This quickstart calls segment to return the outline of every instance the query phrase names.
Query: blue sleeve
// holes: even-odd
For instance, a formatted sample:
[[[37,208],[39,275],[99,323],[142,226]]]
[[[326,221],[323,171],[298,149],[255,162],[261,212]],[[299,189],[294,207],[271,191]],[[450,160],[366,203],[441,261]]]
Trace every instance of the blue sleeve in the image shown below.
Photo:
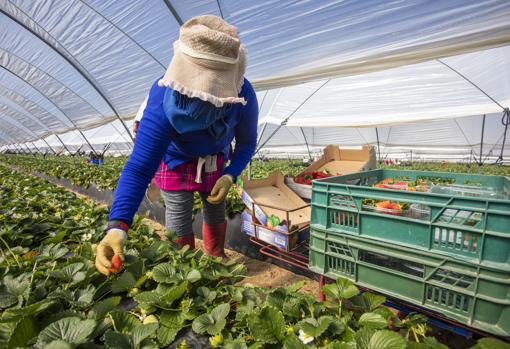
[[[254,153],[257,143],[258,111],[258,103],[255,91],[249,82],[245,80],[246,89],[245,98],[247,100],[247,104],[242,109],[242,116],[235,130],[235,148],[232,159],[229,166],[225,169],[225,173],[231,175],[235,178],[239,176],[250,161]]]
[[[133,151],[125,165],[122,172],[115,192],[114,199],[110,213],[109,219],[122,221],[130,225],[139,206],[144,197],[145,192],[151,180],[156,172],[163,157],[171,141],[170,133],[172,128],[161,106],[164,92],[164,87],[158,87],[156,82],[151,89],[147,105],[144,111],[139,127]]]

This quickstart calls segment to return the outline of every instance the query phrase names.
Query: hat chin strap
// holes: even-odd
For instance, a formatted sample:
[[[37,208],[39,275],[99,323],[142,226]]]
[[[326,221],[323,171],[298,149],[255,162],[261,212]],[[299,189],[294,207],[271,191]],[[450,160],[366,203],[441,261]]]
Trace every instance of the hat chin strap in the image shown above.
[[[196,58],[225,63],[230,64],[234,64],[238,63],[239,59],[239,54],[237,58],[232,58],[219,55],[213,53],[209,53],[199,52],[193,49],[186,45],[181,41],[177,39],[176,43],[180,50],[185,54],[191,57]]]

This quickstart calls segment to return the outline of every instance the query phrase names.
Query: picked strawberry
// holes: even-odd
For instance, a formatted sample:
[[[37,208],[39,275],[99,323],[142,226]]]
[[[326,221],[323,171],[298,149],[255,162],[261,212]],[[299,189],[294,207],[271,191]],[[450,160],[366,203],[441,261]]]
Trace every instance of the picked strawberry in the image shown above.
[[[108,270],[113,273],[117,273],[121,271],[123,268],[123,263],[121,257],[118,255],[114,255],[111,260],[112,267]]]

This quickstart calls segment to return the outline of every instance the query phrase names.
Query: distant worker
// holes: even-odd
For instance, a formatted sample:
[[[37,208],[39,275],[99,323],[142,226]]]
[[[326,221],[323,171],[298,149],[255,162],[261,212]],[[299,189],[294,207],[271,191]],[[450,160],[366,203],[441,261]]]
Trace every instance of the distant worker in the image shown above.
[[[129,227],[152,177],[161,189],[166,207],[166,227],[177,234],[177,244],[195,249],[194,235],[192,228],[192,212],[194,201],[194,192],[199,192],[203,205],[204,221],[202,232],[205,254],[224,257],[224,246],[227,227],[225,217],[225,198],[234,181],[250,161],[255,149],[257,137],[258,105],[255,90],[244,77],[246,57],[236,29],[220,18],[212,15],[193,17],[181,26],[179,39],[174,44],[174,56],[165,74],[153,83],[137,132],[133,151],[121,174],[110,213],[110,221],[105,236],[98,246],[95,267],[102,273],[108,275],[113,254],[122,256]],[[231,143],[235,138],[235,151],[231,150]],[[226,166],[228,158],[231,162]]]

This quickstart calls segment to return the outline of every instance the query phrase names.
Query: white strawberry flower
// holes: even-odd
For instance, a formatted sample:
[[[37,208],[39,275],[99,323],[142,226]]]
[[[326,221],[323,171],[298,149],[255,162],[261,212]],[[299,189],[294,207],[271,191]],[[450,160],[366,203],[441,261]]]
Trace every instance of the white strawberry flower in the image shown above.
[[[83,241],[87,241],[91,240],[92,236],[92,234],[90,233],[86,233],[82,235],[82,239]]]
[[[305,333],[304,331],[300,329],[299,332],[299,338],[303,343],[304,344],[308,344],[314,341],[314,337],[310,335]]]

